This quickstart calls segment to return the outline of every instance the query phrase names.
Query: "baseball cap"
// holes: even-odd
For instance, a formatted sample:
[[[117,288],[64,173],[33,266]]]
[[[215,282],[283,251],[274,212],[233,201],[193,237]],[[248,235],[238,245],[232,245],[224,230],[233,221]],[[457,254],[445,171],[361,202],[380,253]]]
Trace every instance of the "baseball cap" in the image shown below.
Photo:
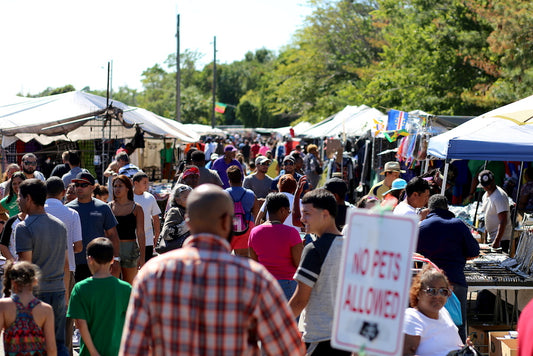
[[[224,152],[235,152],[238,150],[232,145],[227,145],[226,147],[225,145]]]
[[[256,166],[261,165],[266,162],[270,162],[270,159],[266,158],[268,157],[262,156],[258,156],[255,161]]]
[[[485,187],[489,186],[490,184],[494,182],[494,174],[489,170],[484,170],[479,173],[478,178],[479,181],[482,186]]]
[[[405,189],[407,183],[404,179],[398,178],[397,177],[392,183],[391,189],[382,194],[384,195],[388,194],[391,192],[395,190],[398,190]]]
[[[87,183],[91,185],[94,185],[95,183],[95,179],[90,173],[86,172],[81,172],[77,174],[76,178],[72,179],[72,182],[82,182]]]
[[[379,174],[383,175],[387,172],[396,172],[405,173],[405,171],[403,170],[401,170],[399,162],[392,161],[385,163],[383,172]]]
[[[333,177],[326,181],[324,185],[324,189],[325,189],[332,193],[336,194],[341,198],[345,199],[344,198],[348,189],[346,182],[342,179],[337,177]]]
[[[187,176],[194,175],[198,175],[200,174],[199,170],[196,166],[186,169],[182,174],[182,179],[186,178]]]
[[[290,161],[293,163],[295,162],[294,158],[291,156],[286,156],[283,160],[283,162]]]

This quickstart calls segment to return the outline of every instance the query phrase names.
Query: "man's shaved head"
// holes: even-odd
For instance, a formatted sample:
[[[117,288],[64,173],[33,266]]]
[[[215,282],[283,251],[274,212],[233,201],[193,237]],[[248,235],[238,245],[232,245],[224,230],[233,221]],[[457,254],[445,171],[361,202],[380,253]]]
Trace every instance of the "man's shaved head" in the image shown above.
[[[205,233],[211,233],[226,238],[231,231],[232,227],[232,220],[226,217],[233,217],[233,202],[229,194],[217,185],[209,184],[203,184],[192,190],[187,200],[187,205],[186,209],[188,218],[188,224],[192,234]]]

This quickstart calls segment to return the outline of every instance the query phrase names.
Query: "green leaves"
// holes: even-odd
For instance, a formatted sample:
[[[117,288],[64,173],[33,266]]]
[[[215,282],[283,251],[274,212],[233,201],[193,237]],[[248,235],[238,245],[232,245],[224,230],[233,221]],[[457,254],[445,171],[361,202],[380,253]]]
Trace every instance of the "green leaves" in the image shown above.
[[[217,121],[224,124],[243,124],[247,127],[271,127],[288,125],[296,120],[318,121],[348,106],[365,104],[385,111],[391,108],[407,111],[418,109],[437,114],[462,115],[476,115],[503,104],[533,94],[533,23],[530,19],[533,8],[533,1],[514,0],[308,0],[313,12],[306,20],[304,26],[278,54],[264,48],[246,53],[243,60],[227,64],[217,64],[217,87],[215,100],[229,105],[224,114],[217,114]],[[129,104],[141,106],[167,117],[175,117],[176,55],[170,55],[165,62],[168,68],[156,65],[145,70],[142,81],[144,88],[141,92],[120,87],[113,97]],[[187,49],[181,56],[181,96],[183,121],[209,123],[212,107],[213,63],[198,69],[199,53]],[[56,89],[48,88],[42,95],[73,90],[72,85]]]

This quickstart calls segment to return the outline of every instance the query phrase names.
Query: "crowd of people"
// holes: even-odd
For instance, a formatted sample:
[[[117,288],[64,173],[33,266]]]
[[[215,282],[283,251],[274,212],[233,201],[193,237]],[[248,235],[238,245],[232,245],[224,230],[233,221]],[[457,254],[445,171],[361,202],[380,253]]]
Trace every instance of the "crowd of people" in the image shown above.
[[[437,266],[427,266],[414,278],[404,324],[404,353],[422,355],[444,354],[472,343],[466,338],[467,286],[463,270],[467,260],[479,255],[479,245],[468,227],[449,210],[446,196],[431,193],[430,178],[415,177],[407,181],[399,177],[405,172],[397,161],[386,162],[381,173],[384,178],[354,205],[347,201],[348,185],[341,177],[324,178],[324,164],[316,144],[300,145],[291,140],[262,145],[253,140],[224,144],[223,140],[208,138],[205,143],[187,146],[186,160],[177,169],[175,183],[165,208],[149,192],[149,176],[131,162],[126,151],[119,152],[104,173],[109,184],[100,186],[90,172],[81,167],[79,154],[67,151],[48,179],[37,170],[37,157],[30,153],[23,156],[21,165],[9,164],[0,185],[2,224],[0,251],[7,260],[4,277],[4,298],[0,300],[6,353],[27,352],[66,355],[72,352],[72,340],[81,337],[80,355],[208,355],[215,354],[250,355],[262,352],[269,355],[350,355],[348,351],[335,349],[330,342],[346,219],[350,209],[385,209],[399,215],[414,215],[420,220],[417,253],[429,258]],[[490,170],[481,170],[475,178],[485,191],[482,199],[488,238],[493,246],[509,250],[510,209],[507,197]],[[453,292],[459,301],[462,321],[454,322],[444,306]]]

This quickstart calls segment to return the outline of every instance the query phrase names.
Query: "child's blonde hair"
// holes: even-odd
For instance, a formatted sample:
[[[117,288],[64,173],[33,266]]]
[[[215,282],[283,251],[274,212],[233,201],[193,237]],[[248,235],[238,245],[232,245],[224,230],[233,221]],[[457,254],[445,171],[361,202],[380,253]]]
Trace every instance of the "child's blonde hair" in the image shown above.
[[[11,295],[12,286],[13,282],[22,287],[27,286],[31,286],[34,282],[39,280],[41,273],[39,267],[36,265],[26,261],[20,261],[16,262],[8,261],[4,268],[4,279],[3,283],[5,296],[7,297]]]

